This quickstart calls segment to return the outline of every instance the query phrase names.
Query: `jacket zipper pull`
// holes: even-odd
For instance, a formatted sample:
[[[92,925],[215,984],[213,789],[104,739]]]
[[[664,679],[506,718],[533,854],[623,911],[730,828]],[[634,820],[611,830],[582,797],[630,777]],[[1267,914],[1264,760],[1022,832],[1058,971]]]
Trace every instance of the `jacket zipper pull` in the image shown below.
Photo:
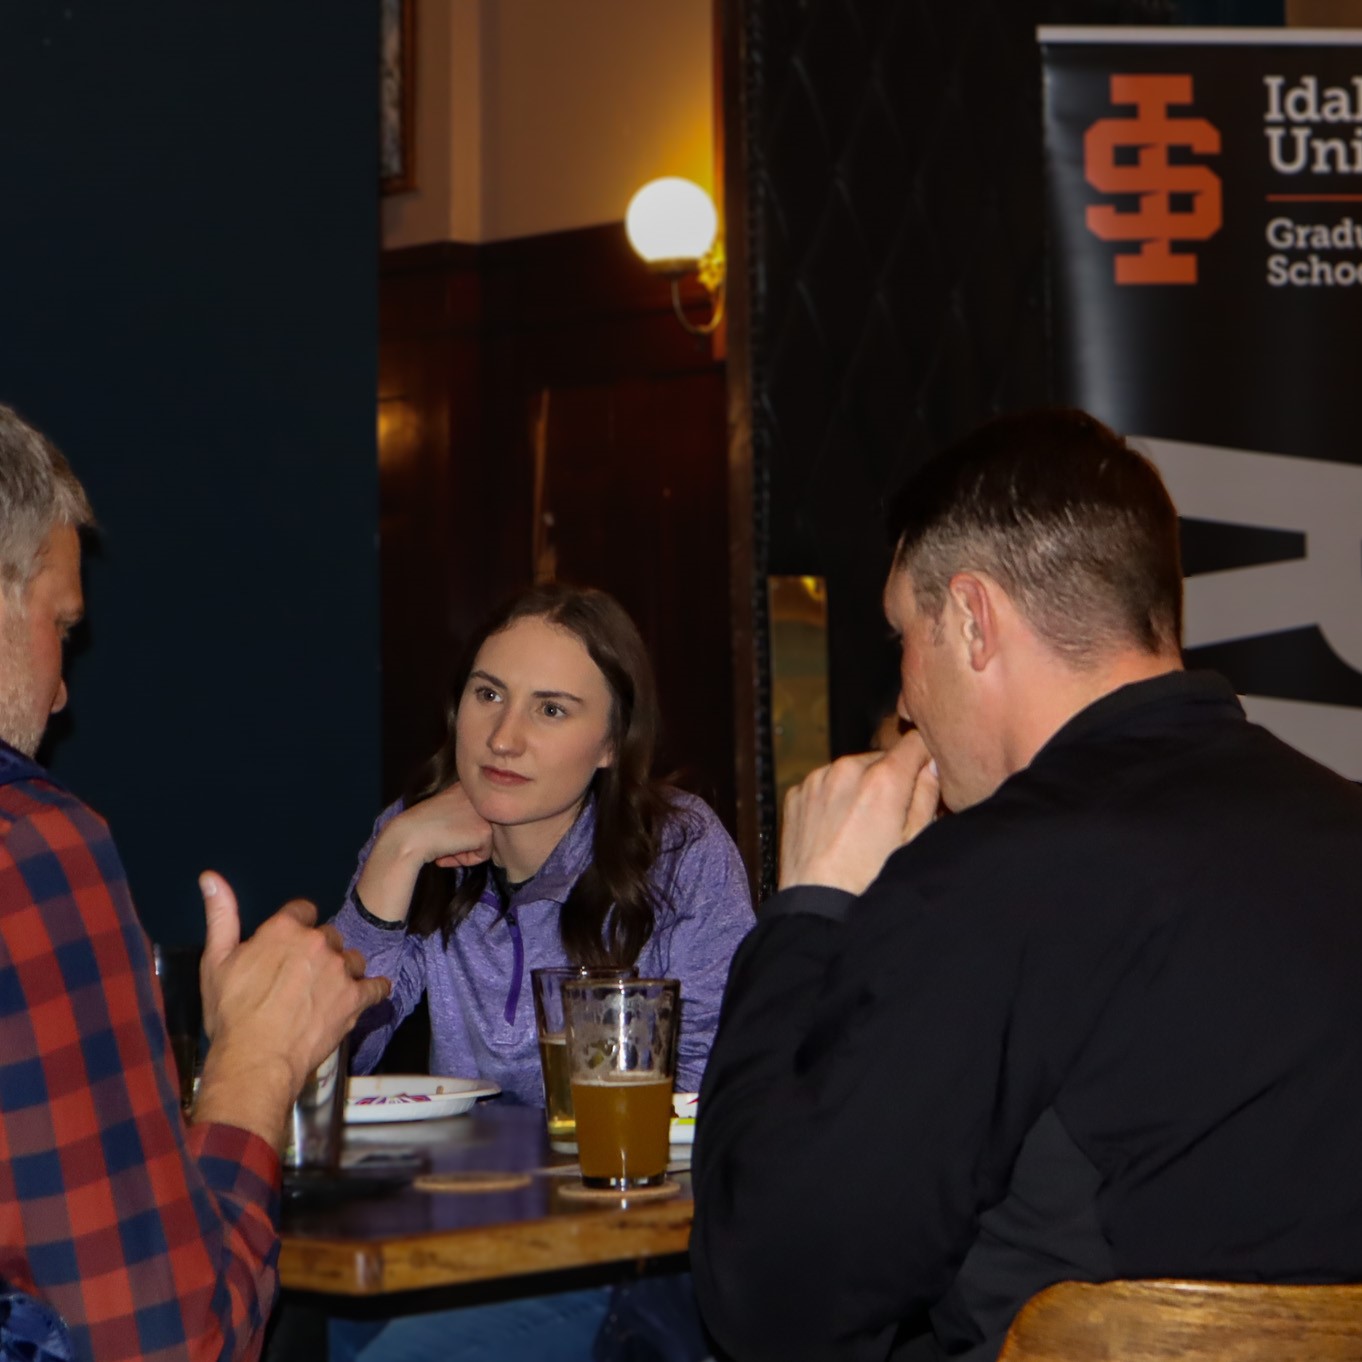
[[[512,939],[513,951],[513,960],[512,975],[505,1008],[505,1019],[508,1025],[514,1023],[518,1001],[521,992],[524,968],[524,954],[523,939],[514,915],[508,911],[507,920]]]

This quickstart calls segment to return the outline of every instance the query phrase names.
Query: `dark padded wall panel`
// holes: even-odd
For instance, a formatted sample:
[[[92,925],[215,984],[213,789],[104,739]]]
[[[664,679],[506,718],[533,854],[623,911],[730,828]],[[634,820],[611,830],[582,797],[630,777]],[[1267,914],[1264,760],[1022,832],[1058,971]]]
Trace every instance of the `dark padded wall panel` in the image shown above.
[[[880,526],[882,498],[925,458],[994,412],[1047,401],[1040,126],[1040,68],[1034,33],[1037,23],[1167,22],[1172,8],[1156,0],[746,0],[743,16],[743,87],[750,262],[753,453],[757,490],[757,573],[813,573],[829,579],[831,735],[836,753],[863,749],[875,719],[896,693],[894,661],[878,601],[889,557]]]
[[[164,940],[202,938],[195,872],[211,863],[235,881],[249,923],[297,893],[336,905],[380,799],[375,419],[377,223],[377,7],[318,0],[5,0],[0,6],[0,394],[57,439],[88,486],[103,530],[85,574],[89,622],[71,660],[71,702],[48,747],[54,771],[110,819],[146,926]]]

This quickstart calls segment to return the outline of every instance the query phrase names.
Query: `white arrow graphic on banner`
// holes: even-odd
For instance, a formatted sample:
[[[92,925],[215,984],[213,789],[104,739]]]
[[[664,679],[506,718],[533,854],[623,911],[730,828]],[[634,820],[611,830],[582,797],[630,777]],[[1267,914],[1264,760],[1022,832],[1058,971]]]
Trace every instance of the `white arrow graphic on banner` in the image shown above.
[[[1300,532],[1307,538],[1305,558],[1201,574],[1187,580],[1185,642],[1188,648],[1317,625],[1334,652],[1353,669],[1362,673],[1362,467],[1253,451],[1144,437],[1137,441],[1159,469],[1181,514],[1192,518]],[[1249,716],[1304,752],[1353,780],[1362,779],[1362,709],[1244,694],[1243,701]]]

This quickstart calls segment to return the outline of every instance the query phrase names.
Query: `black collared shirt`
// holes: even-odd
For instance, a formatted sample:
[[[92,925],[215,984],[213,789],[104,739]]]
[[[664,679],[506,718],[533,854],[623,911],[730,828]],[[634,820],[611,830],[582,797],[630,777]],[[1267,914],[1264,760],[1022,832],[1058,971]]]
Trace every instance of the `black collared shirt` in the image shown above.
[[[991,1357],[1014,1311],[1032,1292],[1061,1277],[1164,1276],[1299,1280],[1362,1279],[1362,792],[1248,723],[1229,686],[1215,675],[1176,673],[1122,688],[1079,714],[986,802],[937,823],[895,855],[860,899],[822,888],[778,894],[736,957],[701,1098],[695,1157],[696,1221],[691,1250],[703,1311],[721,1344],[742,1359],[881,1359],[929,1324],[928,1355]]]

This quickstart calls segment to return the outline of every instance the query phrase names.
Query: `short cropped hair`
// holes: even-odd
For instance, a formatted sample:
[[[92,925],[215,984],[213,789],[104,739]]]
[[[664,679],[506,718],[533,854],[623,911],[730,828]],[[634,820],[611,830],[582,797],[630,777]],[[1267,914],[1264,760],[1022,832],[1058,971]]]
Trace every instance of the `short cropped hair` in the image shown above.
[[[930,462],[893,496],[886,525],[895,550],[894,567],[908,572],[917,608],[939,621],[952,575],[965,569],[986,572],[1003,587],[1040,638],[1074,666],[1089,665],[1116,648],[1134,646],[1151,654],[1179,651],[1182,632],[1182,582],[1177,513],[1156,468],[1121,437],[1086,412],[1070,409],[1041,409],[995,418]]]
[[[21,595],[38,570],[42,549],[51,532],[60,525],[69,525],[78,530],[93,525],[93,515],[87,495],[62,454],[51,442],[8,407],[0,403],[0,587],[12,598]]]

